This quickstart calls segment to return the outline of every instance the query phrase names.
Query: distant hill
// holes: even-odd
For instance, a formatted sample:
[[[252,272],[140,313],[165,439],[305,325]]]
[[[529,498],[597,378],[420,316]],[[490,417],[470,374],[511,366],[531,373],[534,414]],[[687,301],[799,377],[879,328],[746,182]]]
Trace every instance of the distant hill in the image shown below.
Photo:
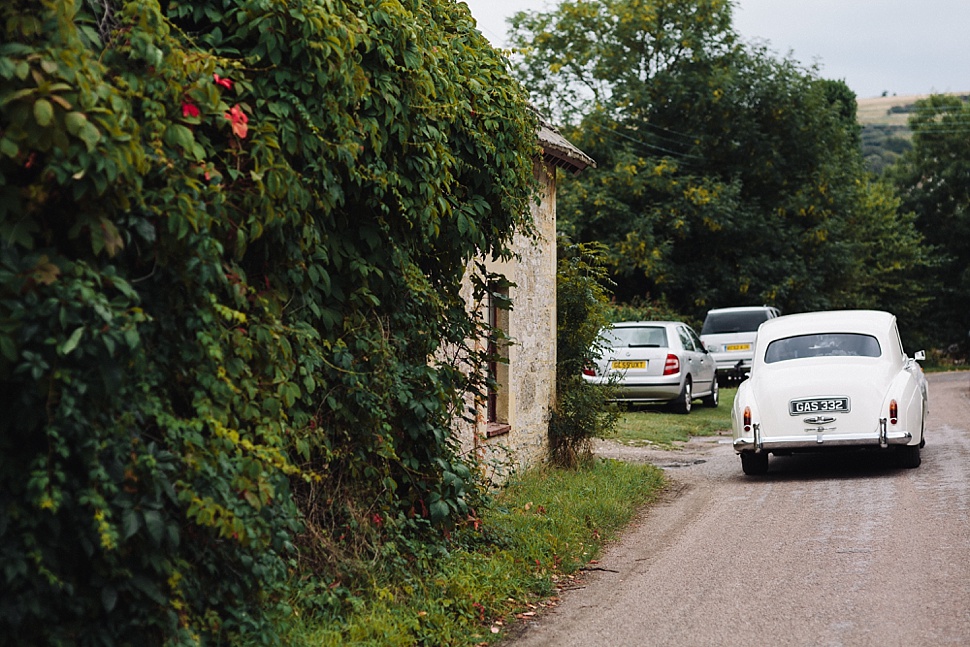
[[[857,100],[857,116],[862,129],[862,142],[863,154],[871,171],[879,175],[906,150],[911,148],[912,133],[908,126],[908,120],[918,100],[926,98],[931,95],[909,95],[905,96],[889,96]],[[969,99],[968,93],[950,93]]]

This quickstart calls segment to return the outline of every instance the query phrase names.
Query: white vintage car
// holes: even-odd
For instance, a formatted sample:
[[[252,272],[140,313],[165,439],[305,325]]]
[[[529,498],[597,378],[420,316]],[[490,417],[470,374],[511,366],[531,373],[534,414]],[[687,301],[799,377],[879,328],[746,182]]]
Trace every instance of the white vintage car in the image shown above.
[[[896,451],[903,467],[919,467],[920,450],[924,443],[924,424],[927,411],[927,383],[918,362],[926,356],[921,350],[912,359],[905,354],[893,314],[878,311],[850,310],[794,314],[771,319],[760,325],[750,378],[740,385],[732,408],[733,444],[746,475],[764,474],[768,469],[768,454],[820,451],[832,448],[870,448]]]

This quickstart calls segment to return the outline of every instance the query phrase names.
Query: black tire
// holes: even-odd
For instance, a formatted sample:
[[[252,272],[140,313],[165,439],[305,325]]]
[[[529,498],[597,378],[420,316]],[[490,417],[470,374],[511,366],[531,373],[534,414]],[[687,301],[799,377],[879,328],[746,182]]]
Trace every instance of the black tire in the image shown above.
[[[682,414],[689,414],[692,408],[692,402],[693,398],[691,381],[689,377],[686,378],[680,394],[676,399],[671,402],[671,407],[674,412]]]
[[[768,469],[768,452],[744,452],[740,454],[743,472],[747,475],[752,476],[763,475],[767,473]]]
[[[924,407],[922,418],[921,416],[921,433],[920,438],[921,438],[919,446],[922,450],[926,443],[925,436],[925,422],[926,412]]]
[[[719,404],[719,387],[718,380],[715,378],[712,383],[712,393],[702,399],[702,402],[706,407],[717,408]]]
[[[919,467],[921,463],[921,456],[920,445],[908,445],[900,447],[896,450],[898,455],[898,462],[901,468],[912,469]]]

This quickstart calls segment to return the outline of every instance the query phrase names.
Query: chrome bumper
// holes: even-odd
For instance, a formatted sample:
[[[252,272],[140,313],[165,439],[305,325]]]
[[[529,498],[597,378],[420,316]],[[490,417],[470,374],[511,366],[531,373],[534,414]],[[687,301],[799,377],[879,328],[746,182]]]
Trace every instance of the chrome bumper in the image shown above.
[[[759,452],[763,451],[804,449],[809,450],[827,447],[854,447],[900,445],[908,445],[914,437],[907,431],[888,431],[883,418],[876,433],[827,433],[823,431],[801,435],[764,437],[758,424],[753,425],[753,432],[751,436],[742,436],[733,441],[735,452],[750,451]]]

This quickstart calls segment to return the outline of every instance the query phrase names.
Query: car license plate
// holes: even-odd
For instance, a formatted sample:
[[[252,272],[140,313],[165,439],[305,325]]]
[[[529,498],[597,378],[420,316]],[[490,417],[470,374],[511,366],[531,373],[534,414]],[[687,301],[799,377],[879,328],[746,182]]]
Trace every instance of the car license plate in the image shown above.
[[[750,350],[751,346],[750,344],[730,344],[725,346],[725,350],[729,352],[732,351],[745,351]]]
[[[790,415],[799,415],[808,413],[825,412],[849,412],[849,399],[846,397],[832,397],[830,398],[817,398],[793,400],[789,402],[789,411]]]
[[[611,365],[613,369],[623,370],[630,369],[646,369],[646,361],[613,361]]]

